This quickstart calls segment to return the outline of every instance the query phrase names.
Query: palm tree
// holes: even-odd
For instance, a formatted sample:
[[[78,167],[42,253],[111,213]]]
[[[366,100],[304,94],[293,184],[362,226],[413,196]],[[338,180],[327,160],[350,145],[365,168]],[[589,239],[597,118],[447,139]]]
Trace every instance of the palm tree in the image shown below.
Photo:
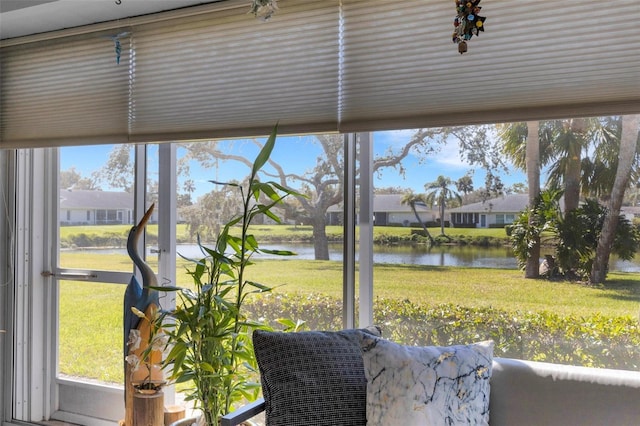
[[[467,198],[468,194],[474,191],[473,179],[470,171],[455,182],[457,190],[463,194],[464,201],[467,202]]]
[[[618,158],[618,163],[612,191],[603,227],[599,237],[596,251],[596,255],[590,277],[590,283],[600,283],[604,282],[606,275],[606,268],[615,238],[615,233],[619,217],[620,209],[626,188],[627,188],[634,160],[638,155],[640,115],[631,115],[622,117],[622,125]]]
[[[458,193],[450,188],[451,186],[455,186],[455,182],[449,178],[439,175],[436,181],[424,185],[425,189],[427,192],[426,197],[426,201],[432,208],[434,204],[439,204],[440,218],[441,235],[445,235],[444,228],[444,215],[447,202],[452,200],[456,200],[462,205],[462,198]]]
[[[412,192],[408,192],[408,193],[404,195],[400,203],[404,205],[409,204],[418,222],[422,227],[425,234],[428,239],[430,245],[434,245],[434,240],[423,221],[421,219],[416,209],[416,205],[426,206],[426,197],[422,194],[416,194]]]
[[[504,141],[504,150],[517,166],[526,169],[528,185],[528,205],[532,210],[540,194],[540,150],[539,123],[535,121],[524,123],[518,123],[514,125],[507,125],[499,126],[500,136]],[[538,234],[532,234],[533,241],[528,241],[528,254],[525,266],[525,278],[539,278],[540,239]],[[529,214],[528,220],[530,227],[535,219],[535,215]],[[524,146],[524,157],[521,151]]]
[[[612,192],[619,160],[621,125],[622,117],[611,117],[539,122],[539,167],[549,166],[549,180],[547,185],[551,187],[563,187],[565,196],[565,213],[575,210],[578,206],[580,195],[595,197],[606,200]],[[503,150],[516,167],[529,171],[527,153],[527,127],[529,123],[511,123],[499,127],[501,137],[504,143]],[[639,162],[634,160],[627,174],[631,178],[626,180],[626,186],[638,179]],[[635,153],[630,158],[639,158],[640,144],[635,146]],[[612,228],[611,232],[615,235],[616,231]]]
[[[565,211],[573,210],[578,207],[581,191],[581,183],[586,182],[583,178],[583,159],[590,146],[596,145],[596,142],[605,131],[606,123],[596,118],[589,119],[579,119],[548,121],[538,123],[538,158],[539,168],[549,166],[549,180],[547,185],[564,188],[565,204]],[[499,134],[503,141],[503,151],[515,166],[523,170],[532,170],[528,165],[527,151],[529,128],[534,122],[511,123],[498,126]]]

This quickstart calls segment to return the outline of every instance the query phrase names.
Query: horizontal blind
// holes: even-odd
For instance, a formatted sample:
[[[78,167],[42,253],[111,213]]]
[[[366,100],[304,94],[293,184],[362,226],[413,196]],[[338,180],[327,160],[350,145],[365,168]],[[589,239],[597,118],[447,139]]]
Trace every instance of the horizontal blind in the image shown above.
[[[632,113],[640,113],[640,37],[635,37],[632,22],[640,22],[640,8],[635,0],[615,0],[610,2],[569,0],[563,2],[484,0],[481,15],[486,16],[486,31],[469,41],[469,51],[461,56],[451,38],[456,7],[453,1],[393,0],[281,0],[274,18],[264,23],[248,14],[247,2],[232,0],[145,20],[128,22],[129,27],[77,35],[2,47],[0,61],[0,147],[20,147],[178,140],[267,134],[277,121],[282,133],[341,131],[364,131]],[[114,43],[108,37],[125,30],[131,35],[122,39],[121,65],[116,65]]]
[[[131,140],[136,141],[155,141],[268,134],[277,121],[282,132],[336,131],[337,125],[339,22],[338,1],[279,1],[279,11],[266,23],[247,13],[247,5],[243,3],[241,8],[200,15],[137,27],[133,36],[135,63],[132,97],[134,106],[131,125]]]
[[[129,40],[125,37],[120,41],[121,51],[118,65],[115,43],[109,36],[122,32],[118,30],[108,33],[98,33],[3,48],[0,64],[1,90],[0,148],[46,146],[109,142],[114,143],[128,141],[129,69]]]
[[[480,15],[486,17],[485,30],[468,42],[468,52],[461,56],[452,40],[455,3],[451,1],[395,0],[360,1],[344,0],[344,54],[343,97],[341,131],[368,130],[374,128],[408,128],[536,119],[560,118],[585,115],[602,115],[640,112],[640,37],[631,34],[628,22],[640,22],[640,7],[637,0],[618,0],[604,3],[596,0],[528,1],[485,0]]]

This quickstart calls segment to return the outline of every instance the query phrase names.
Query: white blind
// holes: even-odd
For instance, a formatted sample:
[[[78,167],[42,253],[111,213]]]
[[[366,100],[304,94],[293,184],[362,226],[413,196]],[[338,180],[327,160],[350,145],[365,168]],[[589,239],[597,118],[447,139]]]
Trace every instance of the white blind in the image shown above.
[[[2,48],[0,62],[1,90],[0,147],[24,147],[116,142],[126,142],[128,133],[129,76],[129,39],[121,40],[120,64],[116,63],[115,43],[107,36],[117,34],[121,31],[106,32]]]
[[[344,0],[344,57],[342,131],[367,130],[373,128],[406,128],[593,115],[636,113],[640,110],[640,32],[630,27],[629,22],[640,22],[640,5],[637,0],[622,0],[606,2],[592,0],[538,1],[485,0],[480,15],[486,17],[485,31],[468,41],[468,52],[461,56],[452,40],[455,5],[453,1],[395,0],[360,1]]]
[[[481,5],[486,31],[469,41],[469,51],[461,56],[451,38],[456,3],[450,1],[400,0],[279,0],[280,9],[269,22],[261,22],[248,13],[247,2],[233,0],[198,8],[143,21],[129,22],[128,27],[1,48],[0,147],[18,147],[175,140],[267,134],[277,121],[282,133],[334,131],[361,131],[618,114],[640,113],[640,38],[632,22],[640,22],[640,9],[636,0],[616,0],[604,3],[596,0],[530,1],[485,0]],[[122,42],[121,64],[116,66],[113,42],[104,37],[124,31],[131,32]]]
[[[263,23],[247,12],[247,4],[219,12],[141,26],[134,32],[135,68],[132,96],[135,104],[130,137],[135,141],[207,138],[218,136],[245,136],[269,133],[277,121],[282,132],[336,131],[337,127],[337,104],[339,85],[338,53],[339,45],[339,10],[337,1],[279,1],[280,9],[270,21]]]

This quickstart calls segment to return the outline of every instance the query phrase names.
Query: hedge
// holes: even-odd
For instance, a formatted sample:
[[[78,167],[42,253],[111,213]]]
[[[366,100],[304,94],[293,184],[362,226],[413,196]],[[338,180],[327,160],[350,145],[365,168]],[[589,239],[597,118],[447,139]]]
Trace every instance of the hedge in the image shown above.
[[[532,312],[508,311],[491,308],[466,307],[452,304],[429,306],[417,305],[408,300],[377,299],[374,305],[374,322],[382,327],[383,336],[403,344],[444,346],[454,344],[465,344],[490,339],[495,341],[495,356],[593,367],[635,370],[640,369],[640,327],[637,319],[630,317],[607,317],[597,313],[587,317],[561,316],[552,312]],[[281,295],[267,294],[261,298],[247,302],[246,307],[256,317],[277,319],[284,314],[294,320],[304,320],[307,329],[337,330],[342,328],[342,304],[340,300],[322,295]],[[278,324],[274,321],[273,326],[278,329]]]

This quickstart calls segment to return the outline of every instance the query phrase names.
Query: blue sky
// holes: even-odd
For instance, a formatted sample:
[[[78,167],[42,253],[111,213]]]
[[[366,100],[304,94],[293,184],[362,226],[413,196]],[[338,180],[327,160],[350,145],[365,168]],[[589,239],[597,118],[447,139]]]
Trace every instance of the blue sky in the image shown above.
[[[380,175],[374,176],[374,187],[407,187],[418,193],[424,192],[424,184],[435,181],[440,174],[455,180],[465,175],[472,167],[461,161],[457,143],[451,143],[441,148],[440,152],[420,164],[417,158],[410,155],[404,161],[407,175],[403,178],[395,169],[384,170]],[[309,136],[290,137],[280,136],[272,156],[274,160],[286,166],[287,171],[301,173],[313,166],[320,149]],[[61,156],[61,171],[73,167],[84,176],[90,176],[92,172],[102,167],[105,163],[113,147],[108,145],[100,146],[63,148]],[[191,178],[196,182],[196,192],[193,196],[194,200],[200,195],[212,189],[208,180],[220,180],[241,179],[249,173],[248,167],[232,162],[220,163],[217,171],[203,168],[194,161],[191,165]],[[406,143],[414,132],[413,130],[374,132],[374,155],[382,153],[389,147],[399,147]],[[253,159],[257,154],[257,148],[251,142],[244,140],[229,141],[229,150]],[[526,177],[524,173],[511,168],[510,174],[499,173],[506,186],[519,182],[526,183]],[[484,185],[484,172],[477,168],[473,175],[474,187],[479,188]],[[150,173],[157,174],[157,166],[153,167],[153,162],[157,157],[157,151],[151,148],[149,155],[152,161]],[[181,186],[178,192],[182,192]]]

